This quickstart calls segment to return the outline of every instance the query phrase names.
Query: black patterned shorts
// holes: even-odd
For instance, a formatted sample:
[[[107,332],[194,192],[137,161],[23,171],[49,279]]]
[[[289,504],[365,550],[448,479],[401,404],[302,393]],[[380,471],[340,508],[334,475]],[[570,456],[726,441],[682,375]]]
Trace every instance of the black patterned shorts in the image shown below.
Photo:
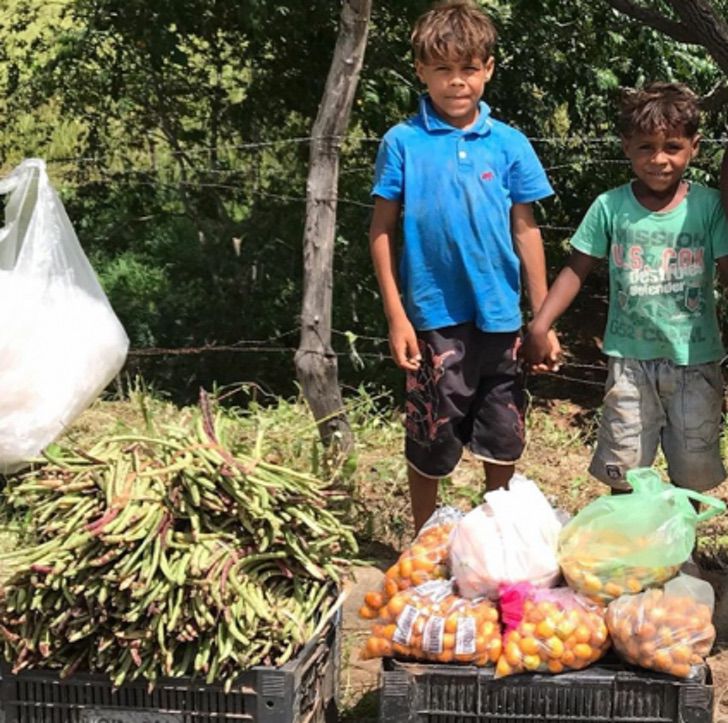
[[[523,376],[517,354],[520,338],[520,332],[499,333],[483,332],[470,322],[439,329],[417,333],[422,361],[418,370],[407,374],[405,455],[409,465],[425,476],[436,478],[447,476],[457,467],[465,445],[481,460],[502,464],[514,463],[522,455],[525,444],[524,414],[526,401]]]

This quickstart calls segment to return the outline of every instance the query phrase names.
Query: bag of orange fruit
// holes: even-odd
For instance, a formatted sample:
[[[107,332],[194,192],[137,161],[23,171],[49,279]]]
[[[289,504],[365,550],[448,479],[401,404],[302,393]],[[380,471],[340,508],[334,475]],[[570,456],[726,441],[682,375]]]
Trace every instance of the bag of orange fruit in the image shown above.
[[[494,604],[485,599],[467,600],[454,593],[452,581],[439,580],[430,582],[398,593],[391,599],[387,608],[392,613],[380,624],[374,624],[361,658],[400,657],[444,663],[460,662],[480,666],[494,665],[501,655],[501,638],[498,612]]]
[[[637,595],[625,595],[610,603],[607,610],[607,623],[615,649],[624,659],[635,665],[684,678],[690,677],[692,666],[702,664],[712,648],[716,633],[712,620],[714,605],[714,590],[708,582],[682,574],[665,584],[664,589],[651,589]]]
[[[604,617],[605,609],[593,603],[569,588],[536,588],[527,583],[512,586],[504,586],[501,591],[500,604],[505,631],[503,635],[503,651],[497,663],[495,677],[502,677],[518,673],[529,672],[559,673],[568,670],[582,669],[601,658],[609,648],[610,642]]]
[[[630,494],[600,497],[581,510],[563,529],[559,537],[558,557],[561,568],[569,586],[604,606],[624,594],[636,594],[647,588],[659,586],[676,575],[680,567],[688,558],[694,546],[697,524],[725,510],[725,504],[720,500],[664,482],[658,472],[648,467],[627,471],[626,478],[633,490]],[[690,500],[695,500],[707,505],[707,509],[698,514]]]
[[[380,617],[382,610],[396,593],[422,584],[431,580],[440,580],[449,578],[447,563],[450,535],[455,524],[462,516],[462,512],[452,507],[442,507],[437,509],[421,529],[412,544],[402,552],[398,560],[386,571],[384,580],[380,589],[366,593],[363,604],[359,610],[359,616],[365,619],[374,620]]]

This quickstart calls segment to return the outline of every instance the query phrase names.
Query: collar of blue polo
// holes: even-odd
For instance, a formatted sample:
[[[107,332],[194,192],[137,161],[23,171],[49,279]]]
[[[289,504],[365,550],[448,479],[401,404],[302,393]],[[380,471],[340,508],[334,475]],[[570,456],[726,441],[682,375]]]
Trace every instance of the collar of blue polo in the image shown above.
[[[484,101],[480,101],[478,105],[479,112],[475,123],[471,126],[465,129],[457,128],[443,120],[437,113],[428,94],[424,94],[420,97],[419,106],[419,115],[426,130],[430,132],[443,131],[449,132],[458,131],[466,134],[485,135],[489,133],[493,122],[490,116],[491,112],[490,108]]]

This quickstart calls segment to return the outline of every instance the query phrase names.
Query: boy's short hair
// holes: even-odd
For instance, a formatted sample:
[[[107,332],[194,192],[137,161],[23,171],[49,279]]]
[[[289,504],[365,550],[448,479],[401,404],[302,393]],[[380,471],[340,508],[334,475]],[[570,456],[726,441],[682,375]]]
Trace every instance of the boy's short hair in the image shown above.
[[[673,82],[653,82],[639,89],[626,89],[622,94],[618,125],[620,133],[626,138],[635,133],[653,134],[658,132],[681,131],[687,137],[692,137],[697,133],[700,121],[700,113],[697,96],[685,84]]]
[[[497,31],[491,19],[471,0],[449,0],[440,3],[419,17],[411,34],[411,42],[415,60],[427,63],[436,60],[469,60],[476,57],[486,62],[493,54],[497,39]]]

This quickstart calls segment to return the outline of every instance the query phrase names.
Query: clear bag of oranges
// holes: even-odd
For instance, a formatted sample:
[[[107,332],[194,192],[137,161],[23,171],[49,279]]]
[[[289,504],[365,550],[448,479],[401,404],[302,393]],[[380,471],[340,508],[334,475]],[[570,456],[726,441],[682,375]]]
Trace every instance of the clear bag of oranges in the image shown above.
[[[697,524],[725,510],[725,504],[720,500],[686,489],[681,489],[663,481],[658,472],[649,467],[627,471],[626,479],[633,489],[631,494],[600,497],[581,510],[563,529],[559,537],[558,558],[563,573],[570,587],[604,605],[624,594],[636,594],[647,588],[658,586],[675,576],[693,549]],[[698,501],[708,506],[705,511],[697,513],[690,500]]]
[[[601,658],[608,650],[610,644],[605,618],[605,609],[593,603],[569,588],[536,588],[526,583],[520,585],[504,587],[501,592],[501,606],[503,621],[506,627],[503,637],[503,651],[496,665],[496,678],[524,672],[537,672],[558,673],[568,670],[582,669]]]
[[[363,604],[359,610],[359,616],[365,619],[374,620],[382,616],[382,610],[396,593],[412,588],[432,580],[449,579],[447,564],[450,537],[453,527],[462,516],[462,512],[452,507],[443,507],[437,509],[421,529],[412,544],[402,552],[398,560],[386,572],[384,581],[380,589],[366,593]]]
[[[362,658],[389,657],[401,657],[445,663],[459,662],[481,666],[494,665],[501,655],[501,638],[498,612],[494,604],[485,599],[467,600],[455,594],[452,582],[442,580],[428,582],[418,587],[399,592],[391,599],[387,608],[391,613],[379,624],[374,625],[362,654]]]
[[[702,664],[712,648],[716,633],[712,620],[714,605],[714,590],[708,582],[686,575],[681,574],[666,584],[664,589],[651,589],[637,595],[625,595],[610,603],[607,610],[607,623],[615,649],[624,659],[635,665],[684,678],[691,677],[692,666]]]

